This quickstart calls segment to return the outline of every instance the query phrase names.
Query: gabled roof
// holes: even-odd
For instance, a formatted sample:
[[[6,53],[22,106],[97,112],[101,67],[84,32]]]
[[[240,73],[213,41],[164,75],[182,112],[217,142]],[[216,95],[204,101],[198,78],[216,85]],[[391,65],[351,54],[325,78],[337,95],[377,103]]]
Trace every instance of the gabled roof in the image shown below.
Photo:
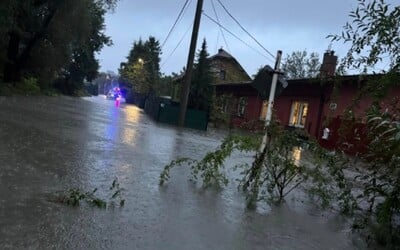
[[[239,73],[240,71],[243,75],[241,76],[245,79],[242,80],[251,80],[251,78],[238,61],[230,54],[223,49],[221,47],[218,51],[218,53],[214,55],[209,57],[209,59],[213,65],[214,60],[215,61],[229,61],[233,63],[238,70]]]
[[[232,59],[236,61],[236,59],[230,54],[221,48],[218,51],[218,53],[208,58],[210,59],[211,59],[211,60],[219,57],[221,58],[225,58]]]

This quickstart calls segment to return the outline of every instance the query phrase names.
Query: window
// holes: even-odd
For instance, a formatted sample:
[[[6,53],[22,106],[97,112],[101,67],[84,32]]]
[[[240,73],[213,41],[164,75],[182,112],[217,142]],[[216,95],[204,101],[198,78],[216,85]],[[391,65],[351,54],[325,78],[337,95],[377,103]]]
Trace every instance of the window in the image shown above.
[[[225,80],[226,78],[226,71],[225,70],[221,70],[219,75],[221,80]]]
[[[291,115],[290,116],[289,125],[292,126],[297,127],[304,128],[308,111],[308,104],[309,103],[296,101],[292,103]]]
[[[262,104],[260,116],[260,120],[265,120],[266,118],[268,106],[268,101],[266,100],[264,100]]]
[[[238,107],[238,116],[244,116],[247,104],[247,98],[245,97],[241,97],[239,98]]]

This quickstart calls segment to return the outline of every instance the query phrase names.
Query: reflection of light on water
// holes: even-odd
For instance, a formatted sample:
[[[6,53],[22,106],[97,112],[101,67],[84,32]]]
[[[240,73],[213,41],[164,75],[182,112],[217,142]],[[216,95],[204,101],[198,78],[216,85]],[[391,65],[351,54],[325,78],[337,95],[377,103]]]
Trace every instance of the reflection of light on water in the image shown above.
[[[133,144],[135,139],[136,131],[133,129],[128,128],[124,128],[122,132],[122,142],[129,144]]]
[[[131,106],[127,106],[125,110],[126,119],[128,122],[137,123],[139,122],[141,116],[140,115],[140,110],[138,108]]]
[[[292,155],[293,161],[294,159],[294,163],[297,167],[298,166],[300,165],[301,155],[302,150],[301,147],[295,147],[293,150]]]
[[[131,106],[126,106],[126,108],[124,109],[126,120],[128,124],[138,124],[140,120],[141,116],[140,110],[138,108]],[[136,133],[136,129],[129,126],[123,126],[121,131],[122,137],[122,141],[125,143],[129,144],[133,144],[135,141]]]

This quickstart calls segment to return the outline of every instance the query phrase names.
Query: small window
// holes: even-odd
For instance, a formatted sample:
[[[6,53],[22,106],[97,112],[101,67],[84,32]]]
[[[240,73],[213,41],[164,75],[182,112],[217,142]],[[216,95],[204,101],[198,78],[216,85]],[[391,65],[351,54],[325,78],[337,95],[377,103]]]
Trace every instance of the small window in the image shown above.
[[[244,116],[247,104],[247,98],[245,97],[241,97],[239,98],[238,107],[238,116],[242,117],[243,116]]]
[[[308,104],[309,103],[296,101],[292,103],[291,115],[290,116],[289,125],[292,126],[297,127],[304,128],[308,111]]]
[[[219,75],[221,80],[225,80],[226,78],[226,71],[225,70],[221,70]]]
[[[265,120],[266,118],[268,107],[268,101],[266,100],[264,100],[262,104],[260,116],[260,120]]]

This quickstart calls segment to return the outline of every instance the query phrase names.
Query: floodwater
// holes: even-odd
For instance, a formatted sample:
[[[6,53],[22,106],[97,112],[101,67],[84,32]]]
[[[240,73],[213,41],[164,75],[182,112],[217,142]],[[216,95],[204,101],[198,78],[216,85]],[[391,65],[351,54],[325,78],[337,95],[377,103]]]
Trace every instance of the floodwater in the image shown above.
[[[188,181],[189,170],[183,167],[171,170],[171,178],[163,188],[158,185],[160,173],[165,165],[177,157],[199,158],[206,152],[217,147],[224,136],[224,132],[213,130],[207,132],[176,128],[172,126],[156,123],[136,107],[124,104],[117,108],[112,101],[99,97],[78,98],[60,97],[0,97],[0,249],[342,249],[363,249],[358,240],[350,233],[344,220],[319,213],[296,201],[296,195],[282,207],[261,207],[254,211],[245,210],[244,197],[237,191],[233,176],[228,187],[221,191],[204,190]],[[76,188],[86,191],[98,188],[97,196],[109,200],[111,183],[116,177],[124,191],[122,195],[126,201],[124,207],[109,207],[102,209],[83,203],[78,207],[72,207],[52,201],[51,196],[58,192]],[[243,160],[246,156],[237,155],[229,161]]]

